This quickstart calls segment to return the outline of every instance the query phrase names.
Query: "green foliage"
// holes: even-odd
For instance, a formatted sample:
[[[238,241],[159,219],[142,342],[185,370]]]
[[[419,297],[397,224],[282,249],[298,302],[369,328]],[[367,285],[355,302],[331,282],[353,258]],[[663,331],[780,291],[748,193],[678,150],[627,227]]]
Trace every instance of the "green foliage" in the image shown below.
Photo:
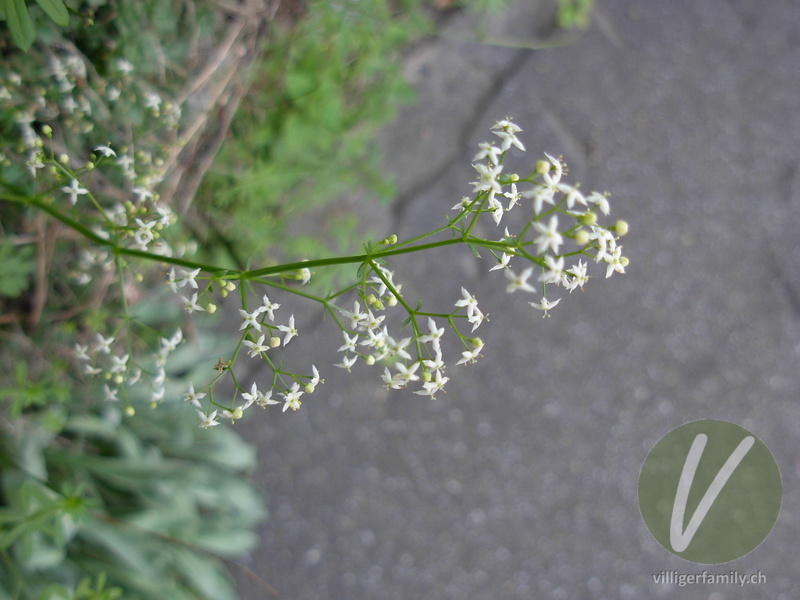
[[[189,407],[172,404],[125,419],[113,405],[98,414],[76,399],[64,405],[49,405],[5,423],[0,433],[0,598],[109,600],[120,597],[135,599],[161,598],[222,600],[236,598],[220,556],[234,557],[253,547],[256,541],[251,527],[265,515],[259,496],[240,476],[254,465],[254,452],[230,429],[200,430]]]
[[[593,4],[593,0],[558,0],[557,23],[559,27],[566,29],[586,29],[590,21]]]
[[[26,4],[25,0],[0,0],[0,20],[5,20],[13,40],[18,47],[27,51],[31,46],[36,37],[37,31]],[[69,22],[69,13],[62,0],[36,0],[37,4],[51,20],[59,26],[66,27]]]
[[[373,197],[388,199],[394,191],[388,176],[381,172],[372,139],[377,127],[390,119],[398,103],[411,98],[411,91],[400,74],[399,52],[403,46],[429,28],[418,1],[399,3],[382,0],[337,3],[311,0],[302,19],[290,29],[275,29],[252,76],[254,83],[232,125],[232,129],[195,202],[208,220],[234,240],[243,255],[252,256],[279,249],[283,259],[328,254],[320,239],[337,235],[350,249],[352,234],[363,222],[347,207],[325,217],[322,232],[298,242],[287,225],[294,217],[320,207],[342,194],[352,195],[366,189]]]
[[[21,295],[29,286],[29,279],[35,268],[34,249],[32,245],[16,246],[7,241],[0,246],[0,296],[15,298]]]

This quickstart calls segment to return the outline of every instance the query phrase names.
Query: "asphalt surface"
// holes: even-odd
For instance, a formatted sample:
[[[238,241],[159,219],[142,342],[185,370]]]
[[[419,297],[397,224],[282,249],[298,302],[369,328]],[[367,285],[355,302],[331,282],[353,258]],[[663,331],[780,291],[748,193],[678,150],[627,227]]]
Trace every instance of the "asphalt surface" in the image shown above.
[[[464,249],[395,262],[397,278],[433,308],[451,307],[465,285],[491,317],[481,328],[485,357],[474,366],[449,367],[447,392],[434,399],[382,388],[379,371],[362,366],[349,375],[334,367],[340,336],[313,315],[297,312],[305,363],[316,363],[327,382],[294,413],[264,412],[238,426],[259,448],[258,484],[271,513],[261,528],[262,546],[244,563],[286,599],[636,599],[641,598],[796,599],[800,503],[797,480],[800,469],[800,171],[800,5],[793,2],[600,0],[590,30],[566,40],[551,29],[552,5],[525,1],[483,26],[485,43],[477,43],[470,18],[457,15],[446,24],[443,35],[422,44],[407,57],[407,72],[419,96],[382,135],[387,168],[397,177],[399,200],[375,219],[387,235],[411,236],[443,221],[451,206],[470,190],[472,156],[495,120],[510,116],[522,127],[528,165],[545,153],[563,154],[570,167],[569,180],[611,194],[612,216],[628,220],[631,232],[622,241],[630,262],[626,274],[604,279],[600,269],[581,292],[567,294],[548,320],[505,290],[504,280]],[[648,451],[664,434],[686,422],[709,418],[730,421],[749,429],[771,449],[783,476],[782,508],[775,528],[760,547],[732,563],[705,567],[674,556],[657,543],[643,522],[637,500],[638,475]],[[663,571],[695,572],[763,573],[767,582],[748,586],[655,584],[652,576]],[[243,599],[269,598],[271,594],[240,573],[236,578]]]

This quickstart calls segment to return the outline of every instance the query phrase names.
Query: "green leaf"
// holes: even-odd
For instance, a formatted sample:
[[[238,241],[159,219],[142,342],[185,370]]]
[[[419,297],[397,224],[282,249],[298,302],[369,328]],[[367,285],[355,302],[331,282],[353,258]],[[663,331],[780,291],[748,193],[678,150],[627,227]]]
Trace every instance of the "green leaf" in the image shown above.
[[[36,0],[39,5],[50,18],[58,25],[65,28],[69,23],[69,14],[62,0]]]
[[[29,284],[29,276],[35,270],[34,250],[33,246],[14,246],[9,241],[0,246],[0,264],[2,268],[0,272],[0,295],[12,298],[19,297]],[[7,2],[17,0],[3,0]]]
[[[3,0],[4,4],[4,9],[9,30],[14,41],[18,47],[25,51],[29,49],[35,38],[35,31],[26,6],[24,0]]]

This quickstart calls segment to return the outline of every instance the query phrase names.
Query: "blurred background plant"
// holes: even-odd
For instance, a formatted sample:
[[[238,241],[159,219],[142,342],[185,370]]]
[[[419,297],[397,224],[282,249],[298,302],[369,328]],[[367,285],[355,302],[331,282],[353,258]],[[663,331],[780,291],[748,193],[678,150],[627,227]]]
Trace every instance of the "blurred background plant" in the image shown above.
[[[193,0],[0,0],[0,87],[0,373],[0,569],[0,598],[234,598],[221,559],[243,555],[254,543],[253,526],[266,512],[245,479],[255,460],[252,449],[229,428],[198,429],[194,412],[179,401],[193,364],[209,360],[211,332],[189,331],[190,341],[165,365],[170,400],[150,412],[146,398],[131,397],[127,407],[102,401],[101,382],[88,382],[77,373],[73,347],[88,332],[118,328],[126,303],[130,303],[128,319],[153,332],[177,327],[183,318],[178,307],[164,307],[157,291],[163,272],[119,272],[74,233],[18,199],[76,199],[86,184],[103,212],[129,214],[148,198],[178,220],[170,245],[214,264],[242,267],[251,259],[261,264],[349,251],[370,235],[355,208],[345,206],[326,212],[325,231],[299,233],[292,220],[345,194],[361,193],[378,202],[392,198],[392,182],[380,168],[372,134],[414,95],[401,76],[402,52],[414,41],[435,31],[436,21],[452,10],[500,11],[508,0],[346,0],[239,1]],[[588,12],[586,0],[559,0],[562,26],[580,26]],[[79,223],[90,213],[79,204],[69,214]]]

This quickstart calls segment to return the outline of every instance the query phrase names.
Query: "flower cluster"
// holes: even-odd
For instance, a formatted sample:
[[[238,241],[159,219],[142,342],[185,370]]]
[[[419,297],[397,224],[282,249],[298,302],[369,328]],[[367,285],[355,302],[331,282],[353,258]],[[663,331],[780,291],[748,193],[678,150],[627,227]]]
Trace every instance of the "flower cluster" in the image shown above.
[[[323,381],[315,365],[306,374],[287,371],[282,353],[299,335],[294,313],[280,310],[286,303],[278,294],[295,295],[321,304],[341,331],[338,367],[349,372],[359,364],[379,367],[384,385],[392,389],[412,388],[415,394],[436,398],[449,382],[448,365],[468,365],[481,358],[485,344],[475,333],[487,319],[475,296],[463,287],[448,311],[423,310],[423,301],[409,302],[390,264],[391,256],[459,244],[488,253],[494,258],[487,271],[502,271],[507,292],[535,295],[528,303],[546,317],[561,301],[552,291],[584,289],[591,263],[605,265],[605,277],[624,272],[627,262],[618,239],[628,231],[624,220],[607,227],[599,222],[610,213],[608,194],[596,192],[584,194],[578,185],[565,182],[567,170],[563,160],[546,154],[526,177],[504,171],[506,154],[512,149],[524,151],[519,127],[507,118],[494,124],[492,131],[500,141],[482,143],[473,160],[478,177],[472,184],[472,192],[451,208],[457,213],[443,226],[409,240],[400,241],[393,235],[376,244],[367,244],[363,255],[303,262],[242,271],[212,267],[176,258],[176,253],[160,241],[160,233],[171,220],[170,212],[159,205],[155,195],[143,194],[106,213],[108,228],[116,237],[105,245],[116,249],[115,256],[130,254],[171,263],[165,281],[187,313],[212,313],[229,293],[239,290],[239,342],[232,356],[215,364],[216,375],[197,389],[191,384],[183,399],[196,408],[202,427],[215,427],[223,419],[238,420],[250,406],[268,407],[282,404],[283,411],[299,409],[305,395],[312,394]],[[97,336],[93,344],[74,348],[88,375],[105,377],[104,394],[107,400],[115,401],[122,385],[137,382],[145,368],[133,362],[129,352],[112,351],[113,338]],[[308,284],[313,269],[344,263],[359,264],[358,281],[337,292],[322,297],[296,287]],[[172,337],[162,338],[149,370],[152,404],[164,399],[164,364],[168,355],[180,342],[183,335],[179,329]],[[271,383],[261,390],[257,382],[242,384],[237,377],[236,361],[244,355],[264,363]],[[76,177],[61,189],[71,207],[84,199],[97,203]],[[214,398],[213,388],[225,376],[235,385],[235,395],[223,401]],[[490,230],[504,225],[500,239],[486,239],[476,233],[486,219]],[[247,304],[259,284],[271,289],[255,307]],[[94,148],[100,160],[120,159],[108,145]],[[450,329],[460,354],[451,360],[452,344],[445,340]],[[114,163],[126,170],[128,161]]]

